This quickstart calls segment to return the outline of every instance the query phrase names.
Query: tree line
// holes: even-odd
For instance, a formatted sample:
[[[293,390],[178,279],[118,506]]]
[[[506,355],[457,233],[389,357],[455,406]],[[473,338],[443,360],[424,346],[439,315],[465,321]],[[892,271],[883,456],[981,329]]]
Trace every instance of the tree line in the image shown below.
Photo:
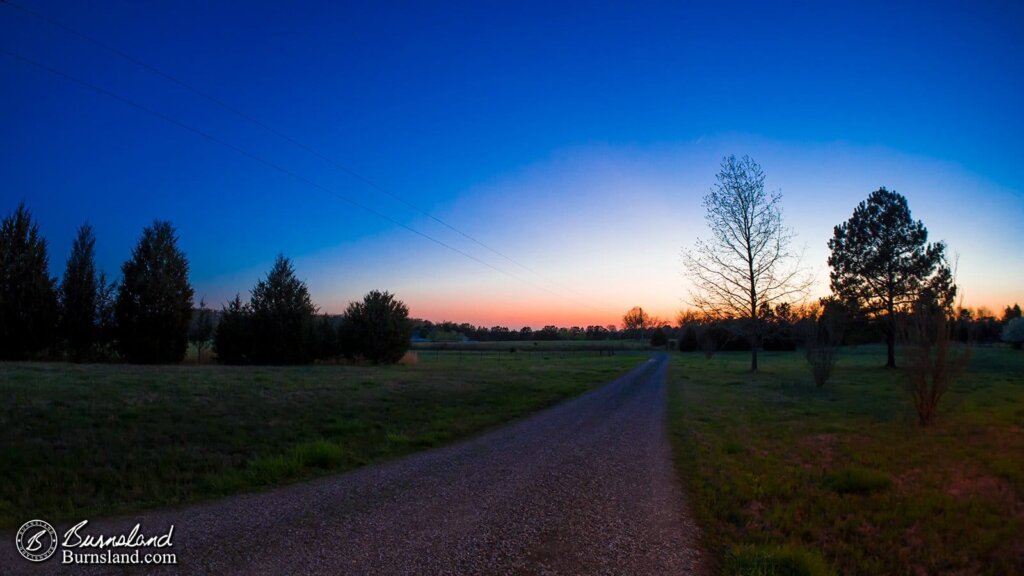
[[[289,259],[279,255],[268,275],[255,284],[246,303],[239,293],[216,314],[201,300],[198,309],[194,307],[194,291],[188,279],[189,261],[178,246],[178,237],[172,223],[156,220],[143,231],[128,260],[122,264],[120,282],[111,280],[95,266],[95,232],[87,223],[78,228],[61,281],[49,275],[48,245],[23,202],[0,222],[0,360],[67,359],[74,361],[121,361],[146,364],[182,362],[191,341],[200,356],[210,341],[219,362],[231,364],[298,364],[342,359],[383,363],[397,362],[408,350],[412,328],[406,305],[387,292],[371,291],[360,301],[351,303],[341,316],[319,315],[304,281],[299,280]]]
[[[804,312],[804,325],[809,318],[833,326],[828,338],[846,343],[884,340],[886,347],[886,367],[896,367],[896,345],[902,327],[914,312],[942,316],[954,340],[989,342],[1002,338],[1014,344],[1018,328],[1009,326],[1013,308],[1009,307],[1000,325],[988,311],[972,311],[956,307],[957,288],[944,241],[931,242],[923,221],[913,219],[907,198],[882,186],[855,207],[849,219],[835,226],[828,242],[831,295]],[[751,370],[757,370],[757,351],[800,336],[785,335],[792,323],[783,307],[803,300],[811,280],[791,245],[795,234],[783,224],[781,193],[765,191],[765,173],[750,157],[725,157],[713,188],[703,200],[710,236],[698,240],[692,249],[684,251],[683,263],[695,287],[690,297],[697,314],[690,319],[694,329],[681,335],[680,346],[729,346],[751,350]]]

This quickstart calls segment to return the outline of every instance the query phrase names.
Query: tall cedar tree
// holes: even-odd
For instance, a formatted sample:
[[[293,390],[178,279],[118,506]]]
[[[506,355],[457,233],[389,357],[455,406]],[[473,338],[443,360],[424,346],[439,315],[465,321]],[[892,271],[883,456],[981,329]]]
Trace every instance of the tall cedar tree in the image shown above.
[[[305,283],[297,278],[289,258],[279,255],[266,279],[258,281],[251,293],[250,306],[253,324],[253,362],[259,364],[298,364],[310,362],[316,355],[314,318],[316,311]]]
[[[407,306],[388,292],[371,291],[364,297],[363,301],[350,303],[346,311],[341,329],[342,346],[350,356],[361,357],[374,363],[395,363],[403,357],[411,344],[412,324],[409,320]]]
[[[157,221],[145,229],[129,260],[122,265],[123,278],[115,306],[119,349],[125,359],[134,363],[175,363],[183,360],[187,347],[187,339],[192,313],[193,290],[188,279],[188,263],[183,252],[178,249],[175,231],[170,222]]]
[[[834,228],[834,237],[827,243],[832,253],[827,262],[832,269],[830,276],[832,291],[842,302],[882,322],[887,344],[887,367],[896,367],[895,344],[899,315],[924,300],[950,310],[956,293],[950,269],[946,264],[944,242],[927,243],[928,232],[922,222],[913,220],[905,197],[883,187],[869,195],[868,199],[859,204],[848,221]]]
[[[18,360],[33,357],[54,344],[58,311],[55,279],[49,276],[47,246],[24,203],[0,222],[0,360]]]
[[[240,295],[236,294],[235,298],[223,308],[214,334],[213,349],[217,356],[217,362],[224,364],[247,364],[251,362],[252,346],[252,315],[248,306],[242,303]]]
[[[83,224],[78,231],[71,250],[60,287],[60,331],[72,361],[81,361],[89,359],[92,353],[97,334],[98,281],[95,263],[95,237],[92,227],[88,224]]]
[[[684,263],[694,284],[692,295],[693,304],[707,316],[717,319],[734,318],[743,319],[751,351],[751,371],[758,370],[758,351],[763,333],[762,311],[780,302],[802,298],[810,282],[797,257],[789,250],[794,234],[782,223],[781,192],[766,193],[764,187],[765,175],[761,167],[748,156],[738,159],[733,155],[722,160],[716,183],[702,201],[711,235],[708,240],[698,239],[694,249],[684,253]]]

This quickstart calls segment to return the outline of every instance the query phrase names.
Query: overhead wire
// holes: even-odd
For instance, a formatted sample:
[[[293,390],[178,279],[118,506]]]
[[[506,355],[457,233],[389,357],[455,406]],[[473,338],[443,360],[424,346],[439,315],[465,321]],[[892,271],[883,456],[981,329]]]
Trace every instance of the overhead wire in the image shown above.
[[[111,98],[199,136],[211,142],[225,147],[241,155],[337,198],[350,205],[365,211],[405,230],[488,268],[535,288],[578,305],[593,308],[589,305],[570,298],[494,265],[428,234],[416,229],[377,210],[293,171],[283,166],[175,118],[126,97],[33,59],[0,47],[0,54],[50,73],[78,85]]]
[[[70,26],[46,14],[9,0],[0,0],[0,4],[11,7],[60,29],[149,71],[158,76],[214,104],[251,123],[341,171],[374,190],[399,202],[440,225],[550,284],[577,295],[582,298],[587,297],[575,289],[557,282],[501,251],[465,232],[459,228],[432,214],[416,204],[380,185],[371,179],[265,122],[211,94],[171,74],[103,41]],[[594,308],[587,303],[587,307]]]

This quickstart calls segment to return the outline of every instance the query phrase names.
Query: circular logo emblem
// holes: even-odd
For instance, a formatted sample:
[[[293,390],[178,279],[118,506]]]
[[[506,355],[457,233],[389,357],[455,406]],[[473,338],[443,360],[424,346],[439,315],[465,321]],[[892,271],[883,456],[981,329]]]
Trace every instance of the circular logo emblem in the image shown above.
[[[57,533],[49,523],[38,519],[27,522],[21,526],[16,535],[16,543],[19,553],[28,560],[34,562],[41,562],[51,557],[56,550],[58,543]]]

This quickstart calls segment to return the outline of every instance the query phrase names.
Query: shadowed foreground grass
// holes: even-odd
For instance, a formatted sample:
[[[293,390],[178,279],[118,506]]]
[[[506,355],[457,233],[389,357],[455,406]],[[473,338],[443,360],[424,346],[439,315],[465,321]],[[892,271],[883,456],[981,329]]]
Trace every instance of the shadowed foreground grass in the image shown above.
[[[432,359],[410,366],[364,367],[340,366],[276,367],[76,365],[64,364],[0,364],[0,431],[0,526],[13,527],[31,518],[80,519],[144,508],[178,504],[345,470],[461,438],[603,384],[638,364],[646,355],[622,355],[600,358],[472,360]]]
[[[884,350],[871,347],[842,352],[835,377],[824,389],[816,389],[799,353],[765,353],[762,373],[749,374],[749,354],[719,354],[709,361],[696,354],[677,355],[670,373],[670,419],[678,466],[691,494],[692,505],[725,574],[1024,574],[1024,354],[1006,349],[976,349],[969,372],[947,398],[936,426],[921,430],[901,386],[903,372],[883,369]]]

